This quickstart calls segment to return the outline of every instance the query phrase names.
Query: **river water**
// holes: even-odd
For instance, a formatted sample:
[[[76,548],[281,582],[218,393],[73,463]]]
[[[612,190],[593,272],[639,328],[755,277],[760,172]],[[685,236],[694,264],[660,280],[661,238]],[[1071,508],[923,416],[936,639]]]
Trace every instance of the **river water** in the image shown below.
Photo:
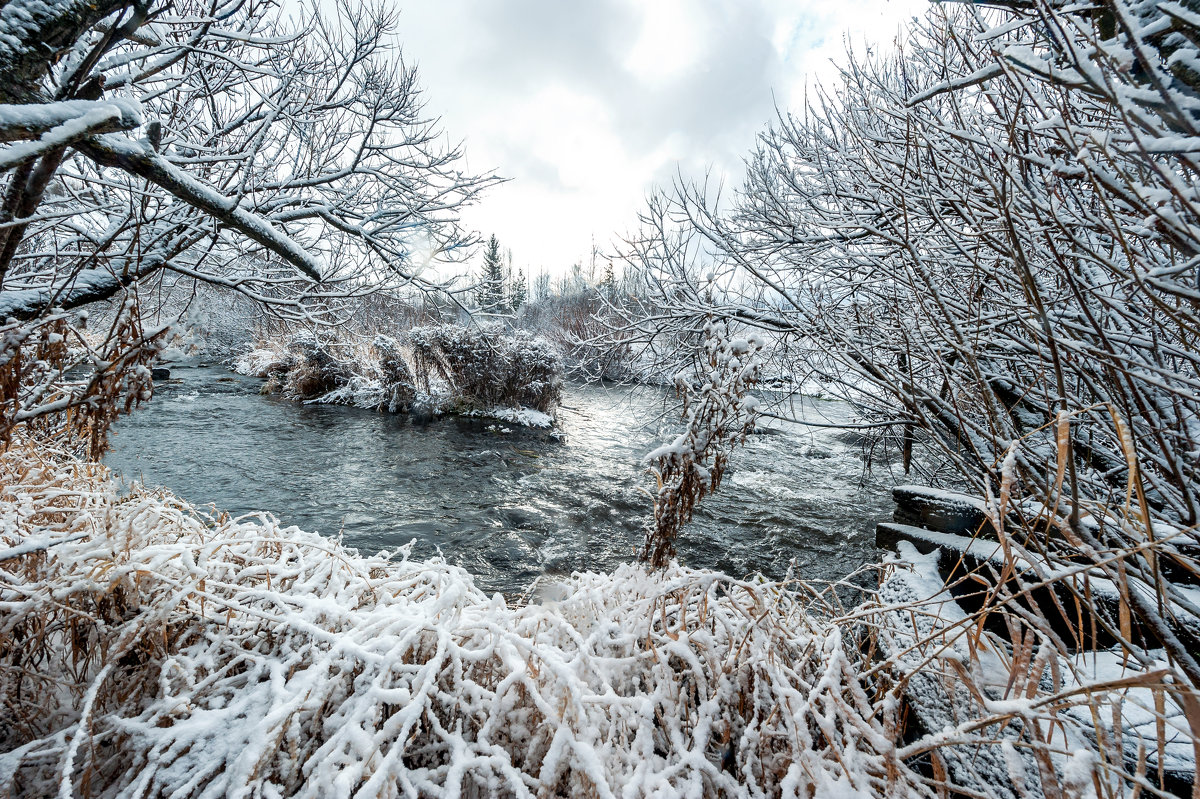
[[[303,405],[258,393],[262,382],[213,367],[174,369],[171,381],[158,381],[152,401],[117,423],[107,464],[125,479],[168,488],[195,504],[211,504],[232,515],[267,510],[285,523],[343,539],[344,543],[368,552],[394,548],[416,538],[415,556],[442,555],[472,572],[483,589],[518,593],[540,576],[609,569],[634,556],[651,513],[650,485],[641,456],[671,437],[672,420],[664,415],[663,392],[654,388],[634,394],[595,386],[568,386],[555,435],[486,420],[447,417],[420,424],[402,416],[337,406]],[[835,430],[770,421],[770,428],[737,450],[721,490],[705,500],[677,547],[687,565],[719,569],[740,576],[756,571],[780,578],[794,561],[794,574],[810,579],[837,579],[875,558],[874,523],[892,513],[887,478],[864,478],[859,445]],[[804,417],[823,423],[848,420],[848,409],[838,403],[804,400]]]

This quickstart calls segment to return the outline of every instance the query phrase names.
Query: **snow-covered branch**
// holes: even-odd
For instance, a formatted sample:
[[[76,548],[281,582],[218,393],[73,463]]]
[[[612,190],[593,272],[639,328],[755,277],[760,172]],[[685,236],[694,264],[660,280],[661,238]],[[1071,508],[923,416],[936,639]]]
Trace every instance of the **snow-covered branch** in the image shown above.
[[[294,22],[274,4],[235,0],[215,6],[195,0],[175,4],[39,2],[12,0],[0,12],[0,101],[0,167],[0,322],[9,316],[29,322],[119,294],[169,286],[190,296],[195,281],[232,289],[290,319],[319,324],[338,318],[345,300],[375,292],[443,290],[422,272],[431,264],[469,255],[476,234],[461,227],[459,210],[496,180],[491,174],[473,175],[462,170],[460,152],[424,114],[415,73],[393,51],[394,14],[381,7],[344,2],[307,10]],[[16,418],[14,408],[4,408],[0,430]]]

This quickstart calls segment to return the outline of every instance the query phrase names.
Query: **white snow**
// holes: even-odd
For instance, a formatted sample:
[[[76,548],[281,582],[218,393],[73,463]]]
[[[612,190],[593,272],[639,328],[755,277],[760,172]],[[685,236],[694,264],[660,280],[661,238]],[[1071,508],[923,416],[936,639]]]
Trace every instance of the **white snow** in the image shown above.
[[[553,427],[555,420],[552,415],[537,410],[524,407],[506,408],[502,407],[483,410],[471,410],[462,415],[477,416],[509,422],[531,428],[547,429]]]

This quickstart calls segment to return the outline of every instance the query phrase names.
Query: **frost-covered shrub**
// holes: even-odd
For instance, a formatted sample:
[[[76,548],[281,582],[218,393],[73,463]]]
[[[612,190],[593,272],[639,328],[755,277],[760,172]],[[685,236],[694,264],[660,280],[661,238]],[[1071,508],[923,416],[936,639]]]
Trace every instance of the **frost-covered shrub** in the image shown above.
[[[108,432],[117,415],[150,398],[153,388],[150,366],[160,353],[168,328],[144,328],[136,296],[128,297],[112,315],[104,335],[94,336],[86,329],[87,314],[56,312],[31,321],[0,320],[0,448],[17,435],[33,437],[97,459],[106,449]]]
[[[168,494],[137,489],[121,497],[103,468],[16,440],[0,459],[0,796],[350,797],[407,796],[689,796],[929,799],[956,794],[1001,799],[1043,796],[1129,798],[1153,795],[1157,764],[1193,770],[1200,733],[1194,692],[1164,655],[1134,658],[1126,648],[1096,653],[1061,644],[1051,626],[1011,647],[992,628],[998,613],[1010,624],[1029,617],[1033,607],[1004,600],[968,615],[942,587],[937,557],[902,545],[903,559],[885,567],[883,589],[854,609],[841,609],[833,593],[796,581],[743,580],[673,564],[654,572],[628,565],[608,574],[576,574],[544,590],[541,603],[517,604],[478,591],[468,573],[439,559],[414,560],[408,548],[366,558],[330,539],[279,525],[270,515],[211,516]],[[1119,595],[1123,588],[1092,571],[1068,569],[1035,578]],[[1031,565],[997,544],[997,566],[1016,576]],[[913,730],[911,702],[930,726]],[[1128,591],[1149,588],[1130,572]],[[1002,509],[989,500],[989,514],[998,524]]]
[[[499,384],[502,372],[502,358],[499,327],[440,326],[439,327],[415,329],[408,334],[415,347],[422,352],[421,368],[425,373],[423,377],[427,384],[431,373],[435,373],[453,386],[455,395],[468,405],[486,407]]]
[[[434,410],[489,414],[512,411],[525,423],[538,419],[532,426],[548,426],[562,394],[561,363],[553,344],[522,331],[508,333],[497,327],[444,326],[418,327],[401,336],[377,335],[368,342],[347,338],[335,341],[304,331],[293,334],[281,344],[261,343],[233,364],[238,372],[269,379],[265,389],[298,400],[407,412],[416,404]],[[537,411],[532,416],[521,411]]]
[[[442,326],[415,329],[408,334],[415,354],[416,373],[426,388],[434,375],[449,383],[458,402],[472,408],[525,407],[544,412],[553,412],[562,397],[561,362],[553,345],[524,331],[505,332],[494,326]]]
[[[336,352],[337,344],[307,331],[301,331],[292,335],[287,342],[287,358],[282,369],[272,374],[269,389],[275,391],[290,399],[307,400],[316,399],[346,385],[354,374],[345,359]]]
[[[385,407],[391,413],[408,411],[416,398],[416,383],[410,367],[405,359],[401,343],[394,338],[383,335],[377,335],[372,343],[384,396],[379,407]]]
[[[690,521],[696,506],[705,495],[719,489],[733,446],[744,441],[755,425],[760,401],[749,393],[761,377],[763,340],[755,333],[744,338],[731,334],[728,322],[709,318],[704,329],[704,346],[694,375],[684,372],[676,377],[676,390],[683,403],[684,430],[670,443],[657,448],[645,457],[656,479],[657,490],[654,496],[654,524],[647,529],[642,557],[656,567],[665,566],[675,556],[675,541],[683,525]]]
[[[233,364],[233,368],[238,373],[257,378],[268,378],[277,373],[281,373],[289,367],[290,359],[285,347],[257,346],[237,357]]]
[[[505,383],[509,391],[519,391],[520,404],[544,412],[554,409],[562,399],[561,361],[553,344],[547,340],[519,330],[513,335],[508,356],[506,360],[507,371]]]

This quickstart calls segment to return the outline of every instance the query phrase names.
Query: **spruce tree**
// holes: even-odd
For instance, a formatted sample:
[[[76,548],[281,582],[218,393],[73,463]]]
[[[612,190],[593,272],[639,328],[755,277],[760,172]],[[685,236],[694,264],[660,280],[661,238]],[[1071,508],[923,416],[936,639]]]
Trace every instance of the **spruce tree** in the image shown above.
[[[613,265],[610,260],[606,266],[603,278],[599,287],[602,294],[610,300],[615,297],[616,291],[616,282]]]
[[[522,269],[518,268],[517,275],[512,286],[512,310],[517,312],[525,302],[527,297],[527,291],[526,280]]]
[[[497,237],[493,234],[490,238],[485,252],[483,265],[479,281],[476,288],[476,301],[480,310],[486,313],[499,313],[504,310],[505,300],[505,282],[503,262]]]

